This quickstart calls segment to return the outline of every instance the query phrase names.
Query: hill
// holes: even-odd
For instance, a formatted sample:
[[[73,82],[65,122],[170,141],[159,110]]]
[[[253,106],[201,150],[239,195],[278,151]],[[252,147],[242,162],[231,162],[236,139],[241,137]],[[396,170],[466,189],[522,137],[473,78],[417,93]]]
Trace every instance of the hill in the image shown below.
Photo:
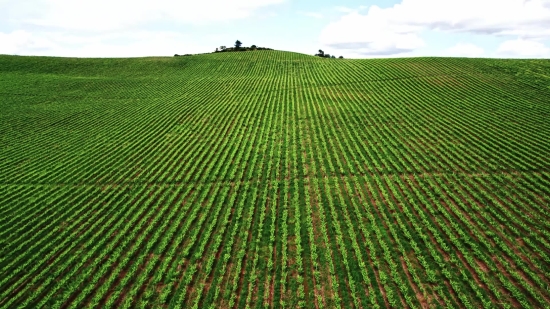
[[[98,59],[0,56],[0,308],[115,308],[239,308],[252,307],[363,308],[378,307],[543,308],[550,302],[550,60],[514,60],[447,58],[374,59],[370,60],[328,59],[281,51],[257,51],[162,58]]]

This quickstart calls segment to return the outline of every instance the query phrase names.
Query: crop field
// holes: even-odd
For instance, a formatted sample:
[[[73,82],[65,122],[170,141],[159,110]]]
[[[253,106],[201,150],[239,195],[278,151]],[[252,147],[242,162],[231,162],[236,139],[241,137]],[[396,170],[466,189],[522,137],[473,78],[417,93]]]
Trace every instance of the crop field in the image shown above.
[[[283,51],[257,51],[160,58],[94,59],[0,56],[0,308],[477,308],[550,308],[550,60],[514,60],[447,58],[374,59],[370,60],[327,59]]]

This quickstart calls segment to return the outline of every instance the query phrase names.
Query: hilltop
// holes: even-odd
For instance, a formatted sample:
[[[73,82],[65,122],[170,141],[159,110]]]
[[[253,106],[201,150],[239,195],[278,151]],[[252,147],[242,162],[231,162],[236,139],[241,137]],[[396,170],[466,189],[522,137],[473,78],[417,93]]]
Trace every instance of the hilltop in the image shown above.
[[[0,308],[28,307],[177,308],[313,307],[317,308],[424,307],[486,308],[503,306],[540,308],[550,303],[550,125],[550,60],[514,60],[455,58],[329,59],[284,51],[260,50],[238,53],[226,52],[180,57],[154,57],[121,59],[0,56]]]

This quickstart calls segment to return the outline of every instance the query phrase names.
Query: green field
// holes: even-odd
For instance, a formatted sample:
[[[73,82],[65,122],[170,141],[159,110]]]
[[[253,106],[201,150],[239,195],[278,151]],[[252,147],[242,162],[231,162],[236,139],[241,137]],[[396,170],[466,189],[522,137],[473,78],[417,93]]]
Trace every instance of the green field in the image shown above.
[[[404,308],[550,308],[550,60],[516,60],[445,58],[376,59],[368,60],[326,59],[291,52],[259,51],[174,57],[119,59],[88,59],[0,56],[0,308]]]

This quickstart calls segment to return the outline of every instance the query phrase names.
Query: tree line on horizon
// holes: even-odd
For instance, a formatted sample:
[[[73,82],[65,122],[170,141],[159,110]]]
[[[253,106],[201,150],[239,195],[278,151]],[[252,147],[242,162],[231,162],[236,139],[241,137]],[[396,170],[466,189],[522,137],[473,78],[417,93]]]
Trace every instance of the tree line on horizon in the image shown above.
[[[271,48],[261,47],[255,46],[257,45],[252,45],[249,47],[244,47],[242,46],[242,42],[240,40],[236,40],[234,47],[229,47],[223,46],[223,45],[218,48],[215,49],[214,53],[225,52],[238,52],[243,51],[264,50],[274,50]],[[336,58],[333,54],[332,56],[329,54],[325,54],[323,50],[319,49],[317,54],[313,55],[318,57],[327,58]],[[192,56],[192,54],[185,54],[182,56]],[[338,59],[343,59],[344,57],[339,55]],[[175,54],[174,56],[176,57],[181,55]]]
[[[313,55],[316,56],[324,58],[336,58],[336,56],[328,54],[325,54],[325,52],[323,50],[319,49],[317,54]],[[345,58],[342,56],[337,57],[340,59],[341,59]]]
[[[216,48],[215,53],[222,52],[231,52],[242,51],[263,50],[273,50],[272,48],[260,47],[256,45],[252,45],[249,47],[244,47],[242,46],[242,42],[239,40],[237,40],[234,45],[234,47],[231,47],[221,46],[218,48]]]

